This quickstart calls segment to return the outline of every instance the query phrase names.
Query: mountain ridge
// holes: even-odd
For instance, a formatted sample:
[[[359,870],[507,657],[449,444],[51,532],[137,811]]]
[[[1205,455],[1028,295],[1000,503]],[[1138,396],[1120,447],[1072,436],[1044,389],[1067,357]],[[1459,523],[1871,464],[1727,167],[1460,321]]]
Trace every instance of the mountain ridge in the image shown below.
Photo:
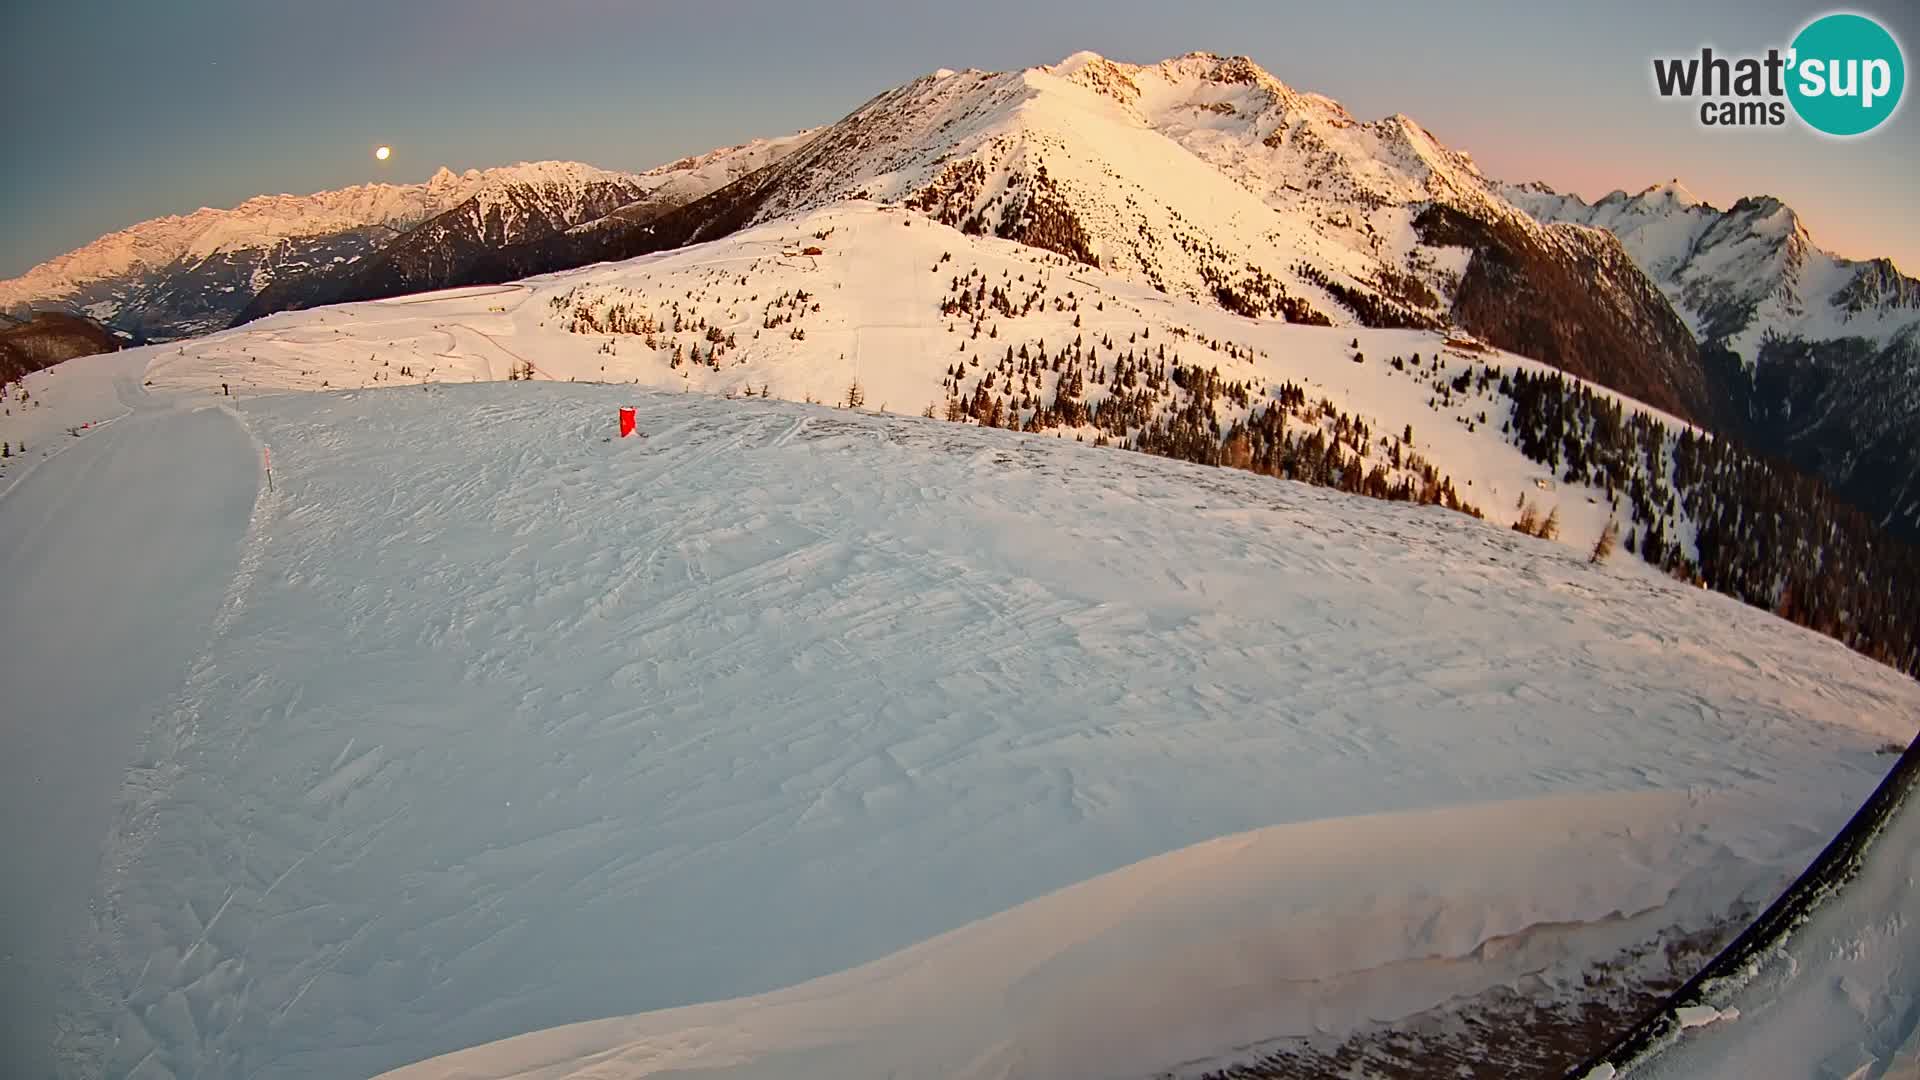
[[[185,214],[165,215],[130,225],[0,282],[0,311],[64,310],[85,315],[139,340],[171,340],[223,329],[259,295],[270,290],[308,306],[295,280],[317,285],[338,277],[442,215],[465,211],[475,216],[474,238],[503,244],[519,237],[509,222],[529,215],[570,227],[635,205],[657,195],[681,202],[714,186],[707,173],[729,180],[728,160],[752,157],[779,139],[754,141],[685,158],[642,173],[620,172],[573,161],[540,161],[456,172],[442,165],[427,180],[412,184],[370,183],[310,193],[258,195],[227,209],[206,207]]]
[[[183,257],[206,257],[217,253],[243,225],[254,226],[258,236],[273,239],[363,227],[411,218],[421,213],[418,206],[453,205],[499,174],[525,176],[550,166],[601,171],[575,162],[524,163],[492,169],[470,169],[458,174],[442,165],[427,180],[411,184],[373,182],[300,194],[287,193],[255,195],[227,208],[202,207],[187,213],[156,216],[108,233],[76,249],[41,262],[12,279],[0,280],[0,307],[12,304],[31,288],[46,291],[75,287],[103,278],[159,267]]]
[[[1618,235],[1637,262],[1674,297],[1677,307],[1689,316],[1701,341],[1727,344],[1750,366],[1766,336],[1862,336],[1883,340],[1920,318],[1920,281],[1902,273],[1890,258],[1847,259],[1817,246],[1800,215],[1779,198],[1767,194],[1743,196],[1724,210],[1692,194],[1677,178],[1631,194],[1618,189],[1591,203],[1538,182],[1505,186],[1509,199],[1539,219],[1600,227]]]

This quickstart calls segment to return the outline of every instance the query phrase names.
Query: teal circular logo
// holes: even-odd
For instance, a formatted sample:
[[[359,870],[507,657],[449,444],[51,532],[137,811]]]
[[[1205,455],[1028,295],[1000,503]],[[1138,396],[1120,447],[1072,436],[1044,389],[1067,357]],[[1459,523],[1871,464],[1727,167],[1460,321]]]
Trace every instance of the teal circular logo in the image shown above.
[[[1833,136],[1853,136],[1872,131],[1892,115],[1900,103],[1904,89],[1904,59],[1897,40],[1875,20],[1857,14],[1839,13],[1819,17],[1803,28],[1791,43],[1788,97],[1796,113],[1812,128]]]

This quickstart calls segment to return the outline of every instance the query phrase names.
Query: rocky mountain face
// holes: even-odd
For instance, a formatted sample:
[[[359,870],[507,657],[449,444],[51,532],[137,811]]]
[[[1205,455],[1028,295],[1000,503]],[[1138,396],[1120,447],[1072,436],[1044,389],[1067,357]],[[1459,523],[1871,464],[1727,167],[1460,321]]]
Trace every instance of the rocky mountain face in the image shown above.
[[[636,177],[573,163],[547,163],[496,170],[464,199],[380,243],[357,259],[307,266],[299,272],[276,276],[236,311],[229,313],[225,323],[244,322],[270,312],[322,305],[344,299],[349,284],[364,277],[380,281],[386,296],[430,290],[459,277],[477,252],[551,234],[604,215],[644,197],[645,191]]]
[[[124,340],[93,320],[62,312],[38,312],[23,321],[0,315],[0,385],[19,380],[27,374],[76,357],[118,350],[126,344]]]
[[[1920,540],[1920,404],[1920,282],[1904,275],[1887,259],[1848,260],[1817,248],[1795,211],[1771,197],[1743,198],[1725,210],[1710,206],[1674,181],[1631,195],[1617,191],[1592,204],[1537,184],[1507,188],[1509,199],[1544,220],[1593,226],[1611,233],[1682,314],[1702,345],[1703,368],[1717,403],[1715,426],[1819,476],[1881,523],[1912,540]]]
[[[1436,202],[1415,219],[1416,233],[1431,244],[1464,246],[1473,253],[1454,296],[1453,315],[1459,323],[1492,342],[1632,396],[1699,424],[1715,415],[1713,397],[1695,345],[1684,323],[1613,238],[1601,233],[1558,230],[1542,235],[1514,226],[1510,219],[1483,219]]]
[[[1752,367],[1740,367],[1731,357],[1718,365],[1743,421],[1741,430],[1748,442],[1819,476],[1875,520],[1912,543],[1920,543],[1920,377],[1920,326],[1911,324],[1884,342],[1853,335],[1818,339],[1795,335],[1763,341]]]
[[[648,222],[776,162],[811,139],[822,129],[815,128],[776,138],[756,140],[678,159],[638,175],[638,182],[644,193],[638,200],[622,206],[603,217],[577,226],[576,231],[590,231]]]

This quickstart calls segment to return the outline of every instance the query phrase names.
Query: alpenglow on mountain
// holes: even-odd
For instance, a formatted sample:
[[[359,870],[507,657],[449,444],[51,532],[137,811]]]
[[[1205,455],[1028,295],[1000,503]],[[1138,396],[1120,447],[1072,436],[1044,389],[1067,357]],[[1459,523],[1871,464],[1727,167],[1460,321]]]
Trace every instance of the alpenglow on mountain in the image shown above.
[[[1920,418],[1920,372],[1914,327],[1920,288],[1884,260],[1853,263],[1817,250],[1791,209],[1770,198],[1745,199],[1723,213],[1672,184],[1589,204],[1538,185],[1505,185],[1406,115],[1363,123],[1330,98],[1290,88],[1247,58],[1195,53],[1144,66],[1080,52],[1057,64],[1013,72],[939,71],[877,95],[836,124],[728,148],[632,175],[561,162],[436,177],[424,186],[355,188],[298,199],[284,196],[137,225],[0,285],[0,308],[57,307],[84,312],[131,336],[166,340],[293,308],[497,282],[716,239],[746,227],[848,199],[903,205],[965,230],[1016,240],[1250,317],[1373,327],[1454,327],[1622,391],[1696,424],[1738,436],[1822,476],[1885,525],[1920,536],[1920,461],[1906,434]]]
[[[850,198],[905,205],[968,231],[1002,236],[1145,281],[1170,294],[1201,297],[1242,315],[1341,325],[1432,328],[1451,322],[1689,417],[1705,416],[1708,399],[1687,328],[1614,239],[1602,231],[1543,225],[1509,202],[1472,162],[1404,116],[1362,124],[1329,98],[1294,91],[1247,59],[1197,53],[1152,65],[1123,64],[1083,52],[1055,65],[1013,72],[940,71],[879,95],[771,165],[650,222],[560,235],[499,250],[475,267],[467,283],[494,282],[714,239],[748,226]],[[376,282],[345,298],[388,295]]]
[[[835,124],[634,175],[556,165],[562,175],[489,183],[480,175],[408,189],[370,188],[312,197],[324,206],[368,204],[313,225],[296,205],[264,229],[249,229],[252,210],[202,211],[206,228],[185,231],[179,218],[137,226],[0,286],[0,307],[66,305],[148,339],[176,336],[287,309],[515,278],[679,246],[843,199],[908,205],[966,230],[1014,239],[1249,316],[1378,328],[1458,326],[1701,423],[1712,414],[1712,400],[1688,328],[1619,243],[1604,231],[1540,224],[1472,163],[1405,115],[1361,123],[1333,99],[1292,89],[1246,58],[1197,53],[1143,66],[1080,52],[1055,65],[1011,72],[939,71],[878,95]],[[139,253],[105,260],[98,249]]]
[[[327,288],[375,265],[391,277],[396,293],[434,287],[455,276],[475,250],[526,241],[536,235],[585,224],[610,214],[633,218],[690,201],[775,157],[793,137],[729,147],[638,174],[609,171],[574,162],[542,162],[456,173],[443,168],[419,185],[370,184],[306,195],[258,196],[228,210],[207,208],[135,224],[0,283],[0,311],[23,317],[29,310],[62,310],[86,315],[137,340],[164,341],[224,329],[264,293],[281,308],[328,302]]]

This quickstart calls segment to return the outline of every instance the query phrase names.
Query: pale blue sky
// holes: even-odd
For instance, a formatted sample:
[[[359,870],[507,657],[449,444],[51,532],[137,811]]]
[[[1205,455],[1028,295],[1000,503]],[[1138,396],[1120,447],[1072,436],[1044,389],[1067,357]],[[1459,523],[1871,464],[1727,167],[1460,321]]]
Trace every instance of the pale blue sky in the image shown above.
[[[418,181],[442,163],[456,169],[560,157],[616,168],[644,168],[683,154],[837,119],[875,93],[938,67],[1004,69],[1051,62],[1081,48],[1142,62],[1195,50],[1248,55],[1294,87],[1332,95],[1364,119],[1404,111],[1503,179],[1543,179],[1589,197],[1675,177],[1720,206],[1745,193],[1774,193],[1800,210],[1819,244],[1852,256],[1891,255],[1909,272],[1920,272],[1920,224],[1911,202],[1920,150],[1920,111],[1910,106],[1874,136],[1842,144],[1790,129],[1704,132],[1687,106],[1653,99],[1646,74],[1651,57],[1716,48],[1756,52],[1785,39],[1825,5],[1743,0],[1643,3],[1214,2],[913,2],[710,0],[706,3],[464,0],[173,0],[15,0],[4,23],[14,45],[0,75],[0,98],[11,106],[6,154],[0,160],[0,277],[145,217],[237,202],[259,192],[306,192],[376,179]],[[1891,25],[1911,52],[1920,37],[1920,5],[1882,2],[1852,6]],[[385,141],[396,158],[379,166],[369,151]]]

